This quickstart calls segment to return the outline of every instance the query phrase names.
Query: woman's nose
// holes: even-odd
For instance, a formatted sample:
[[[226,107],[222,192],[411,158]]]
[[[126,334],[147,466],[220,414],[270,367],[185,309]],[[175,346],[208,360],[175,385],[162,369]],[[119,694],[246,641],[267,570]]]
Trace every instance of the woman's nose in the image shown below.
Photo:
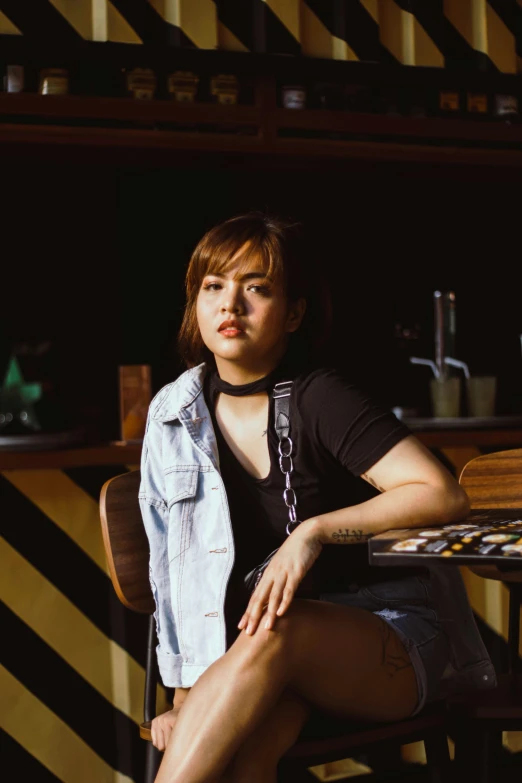
[[[222,305],[222,310],[227,312],[238,313],[242,309],[241,298],[238,293],[234,292],[227,292],[227,296],[224,299]]]
[[[222,311],[225,312],[235,313],[239,313],[241,308],[240,307],[237,302],[226,302],[222,307]]]

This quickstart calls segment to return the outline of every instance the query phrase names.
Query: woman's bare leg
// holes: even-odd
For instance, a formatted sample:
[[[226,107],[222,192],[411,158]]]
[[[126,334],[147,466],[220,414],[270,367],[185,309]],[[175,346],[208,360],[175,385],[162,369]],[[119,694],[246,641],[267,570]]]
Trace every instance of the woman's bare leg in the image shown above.
[[[188,695],[170,738],[156,783],[212,783],[219,780],[242,745],[274,707],[287,686],[311,705],[338,715],[374,720],[396,720],[409,715],[417,703],[417,685],[410,659],[398,637],[386,623],[371,613],[358,609],[320,601],[295,600],[285,616],[278,619],[274,630],[267,631],[260,625],[252,637],[242,632],[230,649],[201,676]]]
[[[222,779],[222,783],[276,783],[278,762],[287,750],[294,745],[311,712],[311,707],[293,692],[286,688],[276,704],[259,725],[243,743],[229,765]]]

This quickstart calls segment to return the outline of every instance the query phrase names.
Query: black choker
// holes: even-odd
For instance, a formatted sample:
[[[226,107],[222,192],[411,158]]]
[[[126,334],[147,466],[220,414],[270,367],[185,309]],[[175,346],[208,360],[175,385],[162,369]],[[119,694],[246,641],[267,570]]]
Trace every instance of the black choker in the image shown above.
[[[244,396],[254,394],[271,389],[275,380],[276,371],[273,371],[264,377],[249,383],[237,385],[228,383],[221,378],[215,370],[212,376],[212,384],[215,391],[233,396]]]

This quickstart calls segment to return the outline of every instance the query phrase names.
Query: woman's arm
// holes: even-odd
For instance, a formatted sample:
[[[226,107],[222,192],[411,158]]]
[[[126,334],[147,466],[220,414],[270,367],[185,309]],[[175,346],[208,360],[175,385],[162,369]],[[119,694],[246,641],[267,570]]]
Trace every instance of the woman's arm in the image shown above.
[[[246,610],[238,626],[249,634],[254,634],[263,613],[267,607],[265,629],[273,628],[277,617],[286,612],[300,583],[319,555],[324,543],[352,544],[364,541],[378,533],[395,528],[436,526],[463,519],[469,513],[469,502],[466,494],[457,482],[438,460],[413,436],[408,436],[393,447],[364,474],[364,478],[377,488],[381,494],[360,504],[320,515],[302,522],[283,543],[270,562],[250,600]]]
[[[174,708],[181,707],[185,699],[189,692],[190,692],[191,688],[184,688],[176,687],[174,693],[174,697],[173,706]]]
[[[394,446],[361,477],[377,488],[381,494],[360,504],[317,516],[306,523],[311,535],[316,535],[322,544],[330,543],[345,544],[359,543],[379,533],[396,528],[420,527],[441,525],[462,519],[469,513],[469,503],[466,493],[441,463],[413,436],[409,436]]]

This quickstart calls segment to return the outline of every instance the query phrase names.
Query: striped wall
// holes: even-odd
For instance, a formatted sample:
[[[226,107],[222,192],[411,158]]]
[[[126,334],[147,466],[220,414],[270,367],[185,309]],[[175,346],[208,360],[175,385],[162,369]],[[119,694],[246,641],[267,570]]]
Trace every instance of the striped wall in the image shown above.
[[[136,44],[151,43],[212,49],[278,53],[345,60],[439,67],[470,64],[507,73],[517,72],[517,48],[522,53],[522,0],[40,0],[36,4],[31,0],[0,0],[0,34],[40,37],[69,43],[82,40]]]
[[[5,471],[0,476],[0,501],[3,536],[0,540],[0,626],[3,632],[0,659],[0,728],[2,732],[2,773],[13,770],[6,780],[59,781],[66,783],[142,783],[145,743],[139,739],[138,724],[142,721],[147,617],[127,611],[117,599],[109,579],[101,535],[98,505],[99,492],[104,481],[127,470],[122,466],[54,470]],[[165,691],[159,689],[159,704],[165,705]]]
[[[5,471],[0,474],[0,514],[3,536],[0,540],[0,622],[3,643],[0,648],[0,727],[3,771],[8,770],[7,780],[30,780],[34,783],[131,783],[142,783],[145,743],[138,737],[138,725],[142,718],[147,617],[128,612],[117,599],[108,576],[99,521],[98,500],[101,487],[107,479],[126,471],[130,466],[117,465],[60,470],[33,470]],[[503,656],[507,634],[507,591],[501,584],[483,580],[463,569],[469,596],[487,640]],[[434,453],[457,475],[468,460],[492,448],[445,448]],[[513,750],[522,750],[522,733],[512,733],[506,738]],[[341,763],[322,768],[325,775],[340,774]],[[166,696],[163,689],[158,689],[158,709],[165,708]]]

